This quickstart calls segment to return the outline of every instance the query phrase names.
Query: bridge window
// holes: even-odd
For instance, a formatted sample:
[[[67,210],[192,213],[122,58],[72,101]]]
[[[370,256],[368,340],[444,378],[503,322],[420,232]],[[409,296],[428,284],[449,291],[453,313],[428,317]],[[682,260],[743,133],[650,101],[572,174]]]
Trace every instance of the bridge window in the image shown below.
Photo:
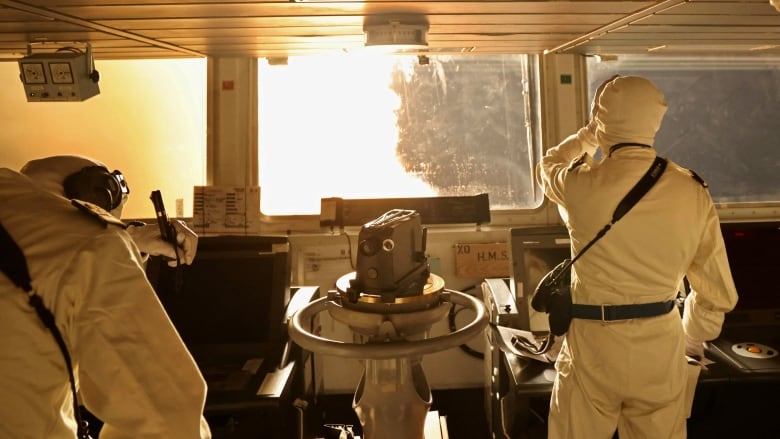
[[[538,122],[539,113],[535,58],[524,55],[440,55],[431,57],[346,54],[339,56],[289,58],[287,66],[270,65],[263,59],[259,60],[259,180],[262,188],[261,209],[267,215],[319,213],[321,197],[376,198],[474,195],[488,192],[492,209],[530,209],[539,206],[543,197],[535,185],[532,168],[540,156]]]
[[[601,62],[595,58],[588,58],[589,89],[591,98],[599,83],[615,74],[644,76],[653,81],[663,92],[669,107],[654,144],[659,154],[670,158],[682,166],[692,169],[707,181],[714,200],[720,203],[749,202],[780,202],[780,125],[777,121],[780,114],[780,56],[769,57],[693,57],[619,56],[616,60]]]

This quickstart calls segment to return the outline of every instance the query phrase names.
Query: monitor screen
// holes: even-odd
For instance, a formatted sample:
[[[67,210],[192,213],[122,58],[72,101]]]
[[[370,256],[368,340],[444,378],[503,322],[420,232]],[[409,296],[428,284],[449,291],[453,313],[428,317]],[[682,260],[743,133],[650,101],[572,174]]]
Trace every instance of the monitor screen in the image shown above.
[[[147,274],[169,316],[186,344],[196,356],[199,350],[212,350],[216,347],[226,350],[239,346],[250,347],[276,343],[284,334],[284,308],[289,301],[290,293],[290,269],[289,246],[287,238],[282,236],[217,236],[199,238],[197,254],[192,264],[173,269],[162,260],[148,261]]]
[[[752,319],[757,314],[766,314],[770,320],[778,321],[777,316],[780,311],[780,285],[777,279],[777,271],[780,266],[780,222],[745,222],[743,223],[722,223],[721,227],[732,274],[739,297],[735,310],[727,318],[727,322],[737,322],[743,319]]]
[[[510,287],[515,297],[519,316],[520,329],[536,332],[549,332],[549,327],[546,314],[533,310],[530,305],[530,298],[535,288],[544,275],[565,259],[570,257],[570,240],[567,230],[562,226],[551,226],[547,227],[510,228],[511,260],[511,272]]]

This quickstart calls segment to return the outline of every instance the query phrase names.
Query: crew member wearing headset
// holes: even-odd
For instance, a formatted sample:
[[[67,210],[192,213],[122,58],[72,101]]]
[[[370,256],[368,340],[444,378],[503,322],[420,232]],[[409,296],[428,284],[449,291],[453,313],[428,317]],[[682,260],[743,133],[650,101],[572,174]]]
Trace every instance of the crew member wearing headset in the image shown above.
[[[550,404],[548,435],[549,439],[610,439],[617,430],[621,439],[642,438],[686,438],[686,383],[688,377],[686,356],[702,357],[703,342],[718,337],[726,313],[735,307],[738,295],[731,275],[717,213],[705,184],[696,174],[669,161],[664,173],[648,193],[573,265],[571,289],[572,303],[598,306],[640,304],[641,313],[617,319],[573,317],[555,365],[557,371]],[[652,82],[639,76],[616,76],[605,82],[595,94],[591,123],[546,152],[538,168],[538,178],[547,197],[556,204],[570,235],[574,256],[611,220],[617,204],[650,168],[656,157],[654,140],[667,108],[663,95]],[[686,298],[682,318],[673,306],[663,306],[674,300],[686,276],[692,289]],[[602,154],[599,162],[593,158],[598,148]]]
[[[44,189],[67,198],[89,202],[102,208],[117,218],[121,218],[124,205],[129,193],[129,187],[120,171],[109,172],[105,165],[90,158],[76,155],[58,155],[30,161],[22,167],[21,172],[40,184]],[[198,235],[181,220],[172,219],[171,223],[176,230],[177,248],[162,239],[159,229],[156,225],[149,225],[136,221],[129,222],[126,229],[144,256],[144,261],[149,255],[166,257],[169,265],[174,266],[180,263],[191,265],[197,250]],[[62,178],[63,169],[78,169],[64,178]]]
[[[79,401],[103,423],[99,438],[162,438],[203,439],[212,437],[203,413],[207,386],[194,361],[162,307],[146,277],[141,252],[118,217],[129,190],[120,173],[110,172],[102,163],[80,156],[56,156],[27,163],[22,173],[0,168],[0,223],[24,254],[33,289],[51,313],[70,355]],[[37,316],[25,292],[0,273],[0,332],[3,338],[0,355],[0,437],[27,438],[74,438],[77,430],[69,378],[63,355],[52,334]],[[181,248],[174,251],[172,244],[146,246],[149,253],[179,252],[180,263],[191,263],[196,243],[181,242]],[[138,229],[158,229],[147,225]],[[144,231],[144,238],[154,235]]]

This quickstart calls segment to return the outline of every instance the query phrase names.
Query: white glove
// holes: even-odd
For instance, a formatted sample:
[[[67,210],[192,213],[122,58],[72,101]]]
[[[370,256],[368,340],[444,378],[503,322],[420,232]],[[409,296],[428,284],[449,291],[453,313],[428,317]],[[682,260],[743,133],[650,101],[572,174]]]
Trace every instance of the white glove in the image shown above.
[[[615,79],[619,77],[619,75],[614,75],[601,83],[594,94],[593,100],[591,104],[591,109],[590,107],[591,114],[590,116],[591,120],[596,119],[596,116],[598,108],[598,104],[600,97],[608,83],[612,82]]]
[[[130,225],[127,230],[141,252],[151,255],[163,256],[169,259],[168,266],[176,266],[178,262],[189,265],[194,259],[197,249],[198,235],[193,231],[187,227],[183,221],[175,219],[171,221],[176,233],[177,248],[175,250],[171,243],[163,240],[158,227],[149,225],[138,226]]]
[[[593,148],[593,151],[587,151],[592,156],[598,146],[598,142],[596,135],[598,128],[598,123],[596,117],[599,99],[603,91],[607,84],[619,76],[620,75],[615,75],[601,83],[594,94],[593,101],[591,102],[590,113],[590,120],[584,127],[579,130],[578,134],[578,138],[582,141],[588,144],[589,147]]]
[[[170,220],[176,231],[176,238],[179,248],[183,250],[183,254],[179,253],[180,258],[184,264],[189,265],[193,262],[197,251],[198,239],[197,233],[190,229],[183,221],[174,219],[175,220]]]
[[[704,342],[700,340],[693,339],[686,334],[685,337],[686,346],[685,347],[685,355],[699,361],[704,359]]]
[[[582,142],[586,143],[588,148],[587,152],[592,155],[595,151],[598,146],[598,142],[596,138],[596,133],[598,126],[595,120],[591,120],[588,124],[581,128],[578,132],[578,137]]]

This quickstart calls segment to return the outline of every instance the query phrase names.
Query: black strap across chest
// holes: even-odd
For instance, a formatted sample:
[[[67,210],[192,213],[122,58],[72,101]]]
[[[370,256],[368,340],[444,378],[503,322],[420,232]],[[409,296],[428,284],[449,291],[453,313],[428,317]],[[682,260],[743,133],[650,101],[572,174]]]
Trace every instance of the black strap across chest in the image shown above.
[[[63,355],[68,371],[73,399],[74,413],[78,428],[78,439],[89,439],[87,422],[81,419],[71,358],[64,340],[56,324],[54,316],[45,306],[40,296],[34,293],[26,259],[21,249],[13,239],[2,224],[0,224],[0,270],[20,288],[28,294],[30,304],[35,310],[40,319],[53,335]]]
[[[561,271],[552,281],[556,282],[573,264],[579,258],[594,244],[606,234],[616,222],[620,219],[645,195],[665,171],[668,162],[665,158],[657,156],[651,166],[631,190],[625,195],[616,208],[613,214],[611,221],[602,228],[596,235]]]
[[[607,321],[659,316],[668,313],[675,305],[674,300],[663,302],[658,302],[643,304],[613,305],[596,305],[572,304],[571,311],[571,318]],[[657,156],[653,163],[643,176],[619,203],[614,212],[611,221],[600,230],[596,235],[560,272],[552,281],[555,282],[597,241],[605,235],[617,221],[623,217],[650,189],[665,171],[668,161],[664,158]],[[638,144],[625,144],[625,146],[645,146]],[[611,150],[622,145],[618,143]]]

